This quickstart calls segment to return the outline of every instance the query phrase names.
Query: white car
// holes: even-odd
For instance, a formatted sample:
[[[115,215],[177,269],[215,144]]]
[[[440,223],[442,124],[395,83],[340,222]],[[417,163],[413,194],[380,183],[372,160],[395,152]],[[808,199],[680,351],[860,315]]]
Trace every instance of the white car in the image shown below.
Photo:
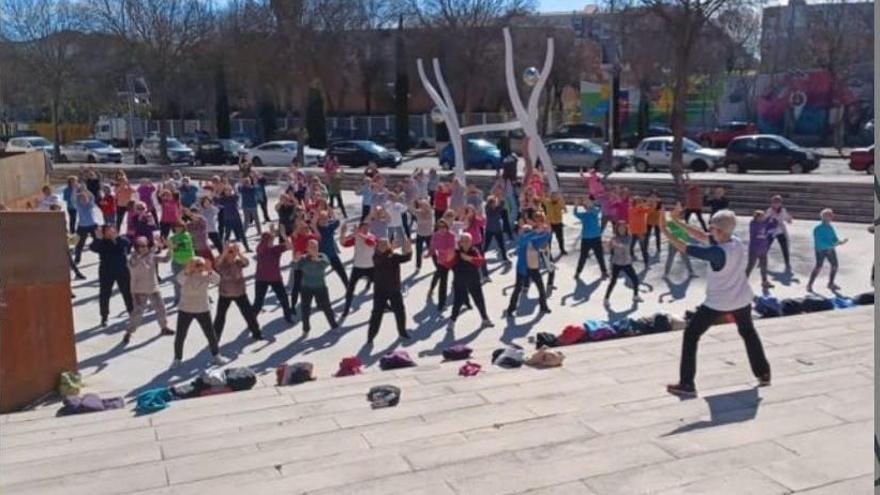
[[[122,151],[99,140],[77,140],[61,147],[61,162],[67,162],[108,163],[121,163],[123,155]]]
[[[144,140],[138,148],[136,152],[135,159],[135,164],[159,163],[161,160],[161,150],[160,139],[157,137],[151,137]],[[180,142],[176,138],[166,137],[166,144],[167,155],[170,163],[185,163],[191,166],[195,161],[195,156],[193,150]]]
[[[6,152],[26,152],[40,150],[51,156],[55,145],[50,141],[38,136],[12,137],[6,144],[5,149]]]
[[[298,141],[270,141],[247,150],[245,156],[247,161],[256,167],[263,166],[277,166],[284,167],[289,166],[297,155],[298,147]],[[324,158],[325,152],[321,150],[311,148],[306,145],[304,152],[305,166],[317,166]]]
[[[662,170],[667,170],[671,169],[673,142],[673,137],[669,136],[646,138],[640,142],[633,155],[633,161],[636,171],[643,172]],[[686,168],[695,172],[701,172],[709,170],[714,170],[721,165],[724,157],[724,150],[706,148],[702,147],[690,139],[683,138],[683,160]]]

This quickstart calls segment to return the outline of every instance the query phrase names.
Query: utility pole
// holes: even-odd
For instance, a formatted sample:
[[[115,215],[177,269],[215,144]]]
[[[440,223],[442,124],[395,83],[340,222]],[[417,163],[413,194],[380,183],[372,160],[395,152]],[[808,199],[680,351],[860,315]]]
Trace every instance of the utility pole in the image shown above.
[[[128,107],[128,117],[127,130],[129,146],[129,150],[133,151],[135,147],[134,142],[134,117],[135,93],[133,76],[129,72],[126,76]]]

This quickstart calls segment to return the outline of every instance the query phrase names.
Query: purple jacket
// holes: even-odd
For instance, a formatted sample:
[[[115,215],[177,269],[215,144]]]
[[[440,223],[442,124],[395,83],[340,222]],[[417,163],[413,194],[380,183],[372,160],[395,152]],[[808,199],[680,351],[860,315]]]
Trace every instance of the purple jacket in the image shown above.
[[[758,255],[764,255],[768,252],[770,243],[769,234],[776,226],[777,222],[774,218],[767,218],[761,221],[753,219],[750,224],[749,252]]]

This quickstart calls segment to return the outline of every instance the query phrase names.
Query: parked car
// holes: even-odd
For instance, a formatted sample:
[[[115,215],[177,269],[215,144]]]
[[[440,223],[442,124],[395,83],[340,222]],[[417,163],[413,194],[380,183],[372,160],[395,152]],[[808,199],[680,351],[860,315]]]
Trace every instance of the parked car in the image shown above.
[[[670,170],[672,162],[673,136],[646,138],[640,142],[633,155],[633,163],[637,172],[644,172],[662,170]],[[701,147],[695,142],[687,138],[683,138],[682,145],[684,167],[697,173],[709,170],[715,170],[722,162],[725,155],[724,151]]]
[[[750,135],[734,138],[728,146],[723,163],[729,173],[744,173],[751,170],[773,170],[782,171],[787,170],[793,173],[807,173],[819,167],[821,159],[814,153],[802,148],[784,137],[776,135]]]
[[[397,148],[397,136],[392,132],[384,132],[384,131],[375,134],[368,139],[387,148]],[[420,146],[424,144],[423,140],[419,140],[414,132],[411,129],[408,133],[409,139],[409,144],[411,148]]]
[[[195,165],[216,164],[224,164],[228,163],[227,155],[225,151],[223,143],[219,140],[203,140],[191,146],[195,154]]]
[[[348,141],[361,139],[362,137],[356,129],[342,128],[337,128],[327,131],[327,142],[331,144],[342,141]]]
[[[496,169],[501,166],[502,158],[500,149],[492,143],[484,139],[466,139],[466,144],[467,148],[464,152],[467,161],[466,168]],[[447,168],[452,168],[455,161],[453,148],[450,142],[441,150],[440,157],[440,166]]]
[[[186,145],[192,147],[204,141],[209,141],[213,139],[210,134],[206,131],[202,130],[198,130],[184,134],[180,137],[180,141]]]
[[[355,167],[365,166],[371,161],[375,162],[377,166],[384,167],[398,167],[402,162],[402,156],[398,151],[389,150],[382,146],[374,142],[366,140],[348,140],[346,141],[341,141],[331,144],[327,151],[327,154],[334,157],[341,165]]]
[[[256,142],[253,137],[245,133],[232,133],[230,137],[231,139],[240,143],[246,148],[250,148],[254,146]]]
[[[874,145],[866,148],[857,148],[852,150],[850,154],[850,162],[849,166],[851,170],[866,172],[873,175],[874,173]]]
[[[244,144],[234,139],[219,139],[216,141],[222,144],[227,164],[235,164],[239,162],[240,158],[246,154],[246,149]]]
[[[144,139],[136,150],[135,163],[140,164],[145,164],[149,162],[161,162],[161,154],[160,139],[157,137],[152,137]],[[171,163],[185,163],[189,165],[194,165],[195,155],[193,150],[174,138],[166,137],[167,154],[168,158]]]
[[[636,134],[630,134],[622,136],[620,142],[621,146],[632,149],[636,148],[643,139],[654,137],[672,136],[673,134],[672,130],[668,127],[659,125],[650,125],[645,130],[644,134],[640,137]]]
[[[121,163],[123,156],[122,151],[102,141],[93,139],[91,140],[77,140],[61,147],[61,162],[68,162],[107,163]]]
[[[50,155],[53,153],[54,143],[40,136],[22,136],[10,138],[6,144],[5,149],[6,152],[28,152],[30,151],[41,150]]]
[[[245,157],[253,166],[289,166],[298,155],[298,141],[284,140],[270,141],[246,150]],[[304,156],[305,166],[317,166],[323,159],[325,155],[324,151],[311,148],[306,146],[304,150]]]
[[[546,144],[547,150],[553,162],[555,171],[589,169],[601,169],[604,153],[603,147],[588,139],[560,139],[551,141]],[[629,152],[624,150],[613,150],[613,170],[620,170],[630,165]]]
[[[745,135],[756,134],[758,131],[756,124],[745,122],[731,121],[718,126],[711,130],[699,134],[698,140],[702,146],[709,148],[725,148],[734,138]]]
[[[562,124],[557,130],[548,137],[552,139],[596,139],[601,140],[604,134],[603,126],[593,123],[575,123],[571,124]]]

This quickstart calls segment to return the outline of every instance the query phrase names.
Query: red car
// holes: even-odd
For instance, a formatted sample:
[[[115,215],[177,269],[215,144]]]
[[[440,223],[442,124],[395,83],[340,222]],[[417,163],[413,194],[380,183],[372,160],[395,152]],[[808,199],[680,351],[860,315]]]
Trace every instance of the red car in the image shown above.
[[[735,138],[740,136],[753,134],[757,134],[757,128],[755,124],[744,122],[736,122],[732,121],[721,125],[710,131],[705,131],[698,136],[698,140],[702,146],[710,148],[724,148]]]
[[[850,156],[850,169],[856,171],[866,172],[869,174],[874,174],[874,147],[873,145],[867,148],[852,149]]]

